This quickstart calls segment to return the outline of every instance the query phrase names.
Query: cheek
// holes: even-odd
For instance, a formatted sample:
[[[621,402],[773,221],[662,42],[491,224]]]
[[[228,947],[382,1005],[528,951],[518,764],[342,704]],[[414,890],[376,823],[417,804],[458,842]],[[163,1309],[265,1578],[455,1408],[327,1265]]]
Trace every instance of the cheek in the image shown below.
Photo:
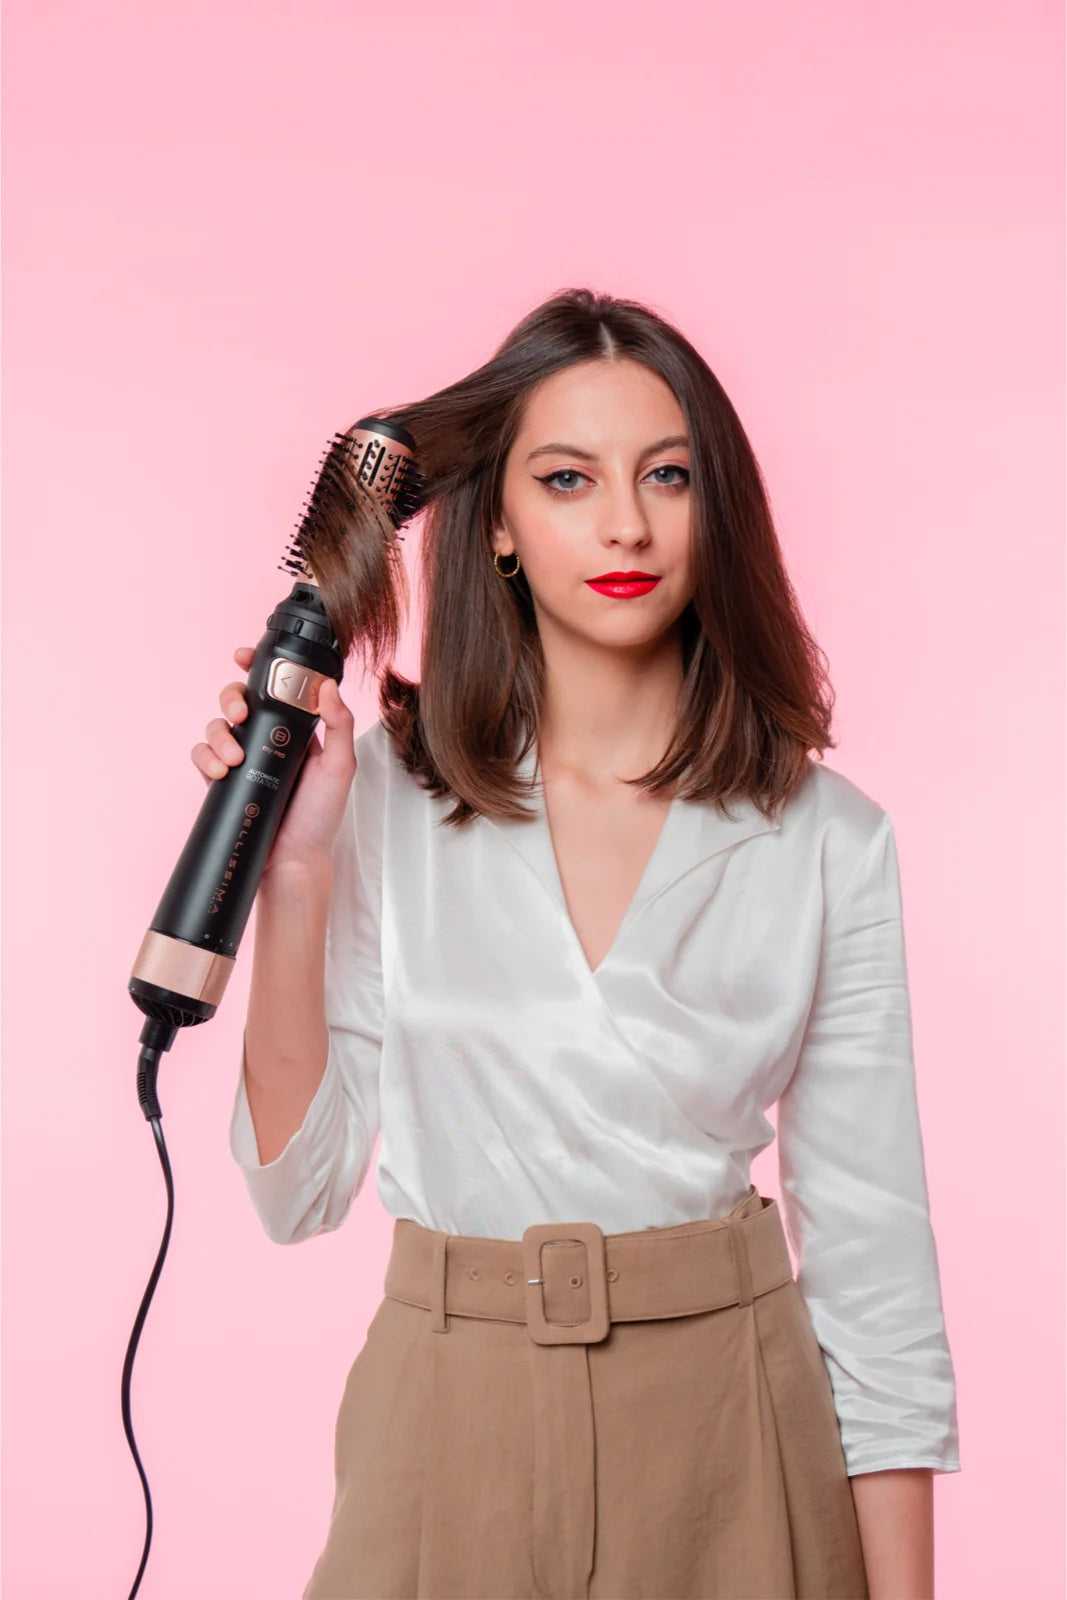
[[[688,505],[679,508],[671,518],[665,518],[659,532],[659,546],[666,562],[688,580],[691,556],[691,520]]]
[[[523,517],[521,524],[515,531],[516,544],[522,554],[523,563],[535,584],[539,579],[546,588],[571,576],[583,565],[583,552],[586,548],[573,509],[568,517],[553,517],[550,511],[540,510]]]
[[[663,506],[657,525],[657,532],[665,549],[675,558],[685,555],[688,550],[692,512],[691,504],[688,495]]]

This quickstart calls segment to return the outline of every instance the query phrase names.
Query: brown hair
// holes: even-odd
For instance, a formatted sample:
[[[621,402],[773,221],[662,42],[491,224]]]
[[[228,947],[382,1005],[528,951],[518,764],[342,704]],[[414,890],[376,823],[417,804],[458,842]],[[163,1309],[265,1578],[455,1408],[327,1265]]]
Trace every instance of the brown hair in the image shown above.
[[[524,817],[524,788],[515,767],[536,738],[543,686],[543,660],[532,600],[524,573],[505,583],[493,568],[491,534],[500,517],[503,470],[529,394],[539,381],[578,362],[627,358],[641,362],[669,384],[685,417],[690,443],[694,595],[681,617],[684,678],[672,740],[660,763],[633,783],[651,792],[677,781],[680,798],[707,802],[747,795],[768,816],[781,807],[808,769],[809,751],[829,748],[833,697],[823,655],[806,626],[783,562],[759,465],[736,412],[710,367],[678,330],[644,305],[581,288],[562,291],[525,315],[485,365],[426,399],[374,413],[403,425],[412,435],[428,501],[422,531],[420,578],[425,600],[421,681],[415,684],[386,664],[380,680],[380,713],[398,758],[426,789],[455,801],[445,820],[458,825],[477,815]],[[324,601],[332,617],[337,604],[324,577]],[[349,639],[359,633],[355,619],[346,618]]]

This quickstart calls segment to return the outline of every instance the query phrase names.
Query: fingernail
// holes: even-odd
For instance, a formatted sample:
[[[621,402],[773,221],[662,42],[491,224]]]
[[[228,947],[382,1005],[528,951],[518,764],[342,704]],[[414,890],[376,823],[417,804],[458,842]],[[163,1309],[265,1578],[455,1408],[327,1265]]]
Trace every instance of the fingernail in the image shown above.
[[[220,778],[225,775],[228,770],[225,764],[217,760],[211,763],[211,772],[213,777]]]

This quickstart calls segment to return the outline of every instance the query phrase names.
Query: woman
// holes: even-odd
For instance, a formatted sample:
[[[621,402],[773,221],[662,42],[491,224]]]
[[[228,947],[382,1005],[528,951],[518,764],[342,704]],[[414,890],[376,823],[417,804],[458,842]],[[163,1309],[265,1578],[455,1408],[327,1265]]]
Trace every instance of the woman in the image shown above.
[[[380,721],[358,737],[334,684],[321,694],[324,743],[312,750],[259,890],[252,988],[230,1142],[269,1237],[291,1243],[340,1226],[364,1182],[379,1130],[378,1193],[396,1221],[384,1295],[349,1376],[338,1417],[333,1518],[304,1600],[394,1596],[927,1597],[933,1593],[932,1474],[959,1470],[954,1374],[945,1328],[918,1118],[895,840],[887,811],[824,762],[832,700],[784,568],[757,462],[733,407],[706,363],[678,331],[641,305],[577,290],[558,295],[528,315],[483,368],[425,401],[384,413],[410,429],[431,496],[423,532],[425,626],[420,684],[383,672]],[[782,1207],[750,1186],[749,1163],[776,1135],[764,1113],[776,1102]],[[225,719],[213,719],[193,758],[209,778],[242,758]],[[232,722],[245,714],[240,682],[220,696]]]

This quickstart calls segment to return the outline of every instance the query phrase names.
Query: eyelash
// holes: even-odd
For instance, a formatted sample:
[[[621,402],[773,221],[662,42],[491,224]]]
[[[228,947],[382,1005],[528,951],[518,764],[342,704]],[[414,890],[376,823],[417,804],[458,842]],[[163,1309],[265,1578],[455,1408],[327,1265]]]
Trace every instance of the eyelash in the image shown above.
[[[588,476],[575,469],[557,469],[557,471],[536,479],[546,487],[549,493],[561,498],[573,497],[576,491],[572,489],[562,489],[553,485],[551,481],[555,477],[570,475],[584,478]],[[690,484],[690,469],[674,464],[667,464],[652,470],[656,472],[672,472],[684,474],[683,481],[667,484],[661,482],[658,486],[669,491],[679,491]]]

